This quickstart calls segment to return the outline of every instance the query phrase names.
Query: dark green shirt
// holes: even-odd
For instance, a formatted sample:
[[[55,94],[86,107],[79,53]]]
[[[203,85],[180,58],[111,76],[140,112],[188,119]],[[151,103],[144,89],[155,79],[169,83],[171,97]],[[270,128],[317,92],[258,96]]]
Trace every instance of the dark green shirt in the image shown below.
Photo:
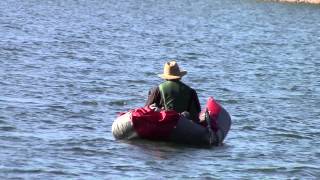
[[[150,90],[146,106],[148,106],[155,103],[157,107],[161,108],[163,107],[167,110],[169,109],[174,110],[180,113],[186,111],[190,113],[190,116],[193,121],[198,122],[199,122],[199,118],[198,116],[201,110],[201,109],[198,97],[196,91],[180,81],[176,80],[174,81],[170,80],[169,82],[169,80]]]

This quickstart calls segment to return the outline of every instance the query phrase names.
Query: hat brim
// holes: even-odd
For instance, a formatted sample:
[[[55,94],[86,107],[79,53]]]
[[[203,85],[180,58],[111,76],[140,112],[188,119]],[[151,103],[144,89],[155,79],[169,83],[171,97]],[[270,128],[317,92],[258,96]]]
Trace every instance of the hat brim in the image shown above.
[[[187,71],[181,71],[179,76],[172,75],[166,74],[159,74],[158,76],[163,79],[174,80],[175,79],[179,79],[183,77],[183,76],[187,74]]]

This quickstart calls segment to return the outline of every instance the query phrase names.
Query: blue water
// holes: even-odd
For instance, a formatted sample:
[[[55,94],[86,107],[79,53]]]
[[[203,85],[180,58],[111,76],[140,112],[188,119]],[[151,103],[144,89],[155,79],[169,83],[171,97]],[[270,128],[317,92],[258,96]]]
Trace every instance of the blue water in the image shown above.
[[[53,0],[49,1],[29,0],[0,0],[0,179],[169,179],[320,179],[320,118],[320,6],[244,0],[204,0],[199,2],[173,0],[151,1]],[[111,124],[119,112],[144,105],[149,88],[162,82],[156,75],[162,73],[163,63],[172,58],[177,60],[181,68],[189,71],[182,81],[197,90],[202,105],[208,96],[214,96],[232,116],[233,124],[224,146],[205,149],[146,141],[128,142],[115,140],[111,133]]]

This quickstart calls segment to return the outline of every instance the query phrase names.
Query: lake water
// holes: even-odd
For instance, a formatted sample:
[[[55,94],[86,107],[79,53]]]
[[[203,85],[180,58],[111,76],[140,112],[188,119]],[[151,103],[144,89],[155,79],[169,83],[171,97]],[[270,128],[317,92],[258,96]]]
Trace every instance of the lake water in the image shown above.
[[[50,0],[46,1],[34,0],[2,0],[0,4],[0,179],[189,179],[320,179],[320,6],[278,3],[248,0],[216,0],[190,1],[168,0],[159,1],[151,0],[136,1],[132,0]],[[213,96],[231,114],[233,122],[231,130],[223,146],[208,149],[145,141],[129,142],[115,140],[111,133],[111,125],[118,112],[143,106],[149,89],[162,82],[156,75],[162,73],[163,63],[172,58],[177,59],[181,68],[189,72],[182,80],[197,90],[202,106],[209,96]]]

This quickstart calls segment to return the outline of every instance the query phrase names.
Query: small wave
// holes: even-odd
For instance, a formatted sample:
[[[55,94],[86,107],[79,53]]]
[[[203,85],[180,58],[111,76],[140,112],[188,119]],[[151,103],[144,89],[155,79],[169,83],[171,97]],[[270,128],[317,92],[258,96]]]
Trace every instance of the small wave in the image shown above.
[[[166,43],[164,43],[163,46],[166,47],[173,47],[174,45],[174,43],[168,42]]]
[[[90,130],[96,130],[96,128],[95,127],[85,126],[80,126],[78,127],[83,129]]]
[[[81,147],[73,147],[71,148],[66,148],[63,150],[67,151],[80,152],[84,152],[89,151],[89,150]],[[95,151],[93,150],[91,150],[91,151]]]
[[[51,147],[52,146],[61,147],[67,146],[76,147],[80,146],[84,144],[91,147],[95,146],[99,144],[107,144],[113,141],[114,140],[110,140],[103,138],[94,138],[92,139],[65,139],[52,142],[50,142]]]
[[[91,58],[85,57],[81,58],[78,59],[81,61],[83,61],[89,63],[95,62],[95,60]]]
[[[320,167],[315,165],[307,164],[294,164],[289,167],[291,168],[288,168],[288,173],[297,174],[297,173],[304,174],[304,177],[308,179],[309,178],[314,178],[318,176],[318,173],[317,173],[320,169]]]
[[[133,171],[140,170],[138,168],[131,165],[117,165],[113,166],[110,166],[116,170],[125,171]]]
[[[63,106],[61,105],[51,105],[49,106],[48,107],[55,110],[62,110],[67,109]]]
[[[24,142],[22,138],[21,137],[9,136],[0,136],[0,140],[8,141],[13,142]]]
[[[2,169],[1,172],[6,173],[29,173],[27,174],[34,173],[40,173],[44,172],[43,170],[39,169]]]
[[[0,80],[0,85],[6,86],[11,85],[9,83],[5,82],[2,80],[1,82]],[[0,62],[2,65],[3,63]]]
[[[6,124],[8,123],[2,120],[0,120],[0,124]],[[1,118],[1,117],[0,116],[0,118]]]
[[[63,151],[68,151],[74,154],[88,156],[107,155],[112,155],[113,153],[109,151],[105,151],[89,149],[84,147],[72,147],[70,148],[64,148]]]
[[[144,74],[147,76],[156,76],[156,73],[152,72],[145,72]]]
[[[195,67],[200,69],[207,68],[207,65],[195,65]]]
[[[10,173],[27,174],[34,174],[47,173],[55,175],[71,175],[76,176],[77,174],[66,172],[62,170],[52,170],[36,169],[16,169],[18,168],[11,169],[7,168],[5,169],[1,169],[0,172],[5,173]]]
[[[234,99],[229,99],[231,100],[218,100],[225,104],[237,104],[238,102],[238,101]]]
[[[63,127],[67,129],[76,129],[74,128],[78,129],[79,128],[87,130],[95,130],[95,127],[91,127],[86,123],[84,124],[65,124]],[[81,119],[81,116],[80,117]]]
[[[16,130],[16,128],[11,126],[3,126],[5,127],[0,127],[0,131],[12,131]]]
[[[114,105],[117,106],[122,106],[127,105],[127,101],[125,100],[115,100],[117,101],[112,101],[108,103],[109,105],[114,106]]]
[[[201,83],[208,82],[208,78],[204,77],[205,78],[190,78],[191,80],[191,82],[196,83]],[[199,88],[199,87],[198,86],[198,88]],[[198,90],[199,92],[199,89]]]
[[[21,48],[15,47],[4,47],[0,49],[0,50],[12,52],[25,52],[25,50]]]
[[[195,60],[200,59],[196,56],[187,56],[186,59],[193,60]]]
[[[299,90],[299,86],[294,85],[294,87],[293,85],[290,89],[291,91],[295,91]]]
[[[143,80],[127,80],[128,83],[133,83],[144,84],[149,83],[147,81]]]
[[[84,105],[93,106],[97,106],[98,104],[98,102],[93,100],[91,101],[82,101],[81,104]]]
[[[42,120],[41,122],[48,124],[56,124],[58,123],[52,120]]]
[[[247,126],[243,126],[242,129],[243,130],[253,130],[257,127],[248,125]]]
[[[306,133],[308,136],[315,137],[316,138],[320,136],[320,132],[308,132]]]
[[[294,170],[298,170],[309,169],[320,170],[320,166],[313,165],[301,164],[297,164],[299,165],[295,165],[293,168]]]
[[[284,167],[262,167],[258,168],[249,168],[248,171],[257,172],[265,172],[263,173],[267,172],[269,173],[274,172],[286,170],[286,168]]]
[[[284,128],[276,127],[272,127],[272,126],[268,128],[271,130],[272,130],[280,132],[290,132],[290,130]]]
[[[207,55],[205,54],[199,53],[195,53],[191,52],[189,53],[185,53],[186,56],[191,56],[192,57],[196,56],[207,57]]]
[[[231,90],[227,88],[218,88],[216,89],[221,90],[225,92],[230,92]]]
[[[254,75],[257,77],[262,77],[266,75],[263,73],[255,73]]]
[[[273,134],[273,136],[277,136],[290,138],[299,139],[312,139],[312,138],[305,136],[300,135],[298,134],[284,133],[278,134],[280,133],[276,134]]]

